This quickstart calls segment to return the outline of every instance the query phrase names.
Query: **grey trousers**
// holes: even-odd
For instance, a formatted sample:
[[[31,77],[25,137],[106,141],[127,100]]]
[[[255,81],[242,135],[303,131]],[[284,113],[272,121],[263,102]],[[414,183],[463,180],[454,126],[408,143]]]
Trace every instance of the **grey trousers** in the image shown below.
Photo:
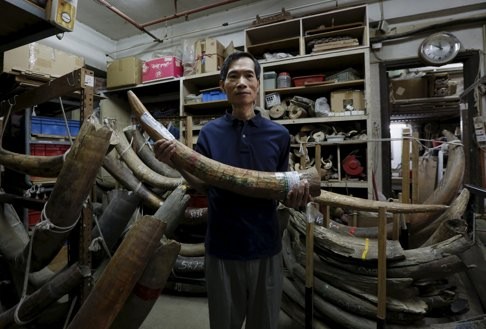
[[[205,269],[208,298],[210,329],[241,329],[244,321],[246,320],[246,329],[277,329],[280,309],[283,280],[282,258],[280,253],[272,257],[248,261],[224,260],[206,254]]]

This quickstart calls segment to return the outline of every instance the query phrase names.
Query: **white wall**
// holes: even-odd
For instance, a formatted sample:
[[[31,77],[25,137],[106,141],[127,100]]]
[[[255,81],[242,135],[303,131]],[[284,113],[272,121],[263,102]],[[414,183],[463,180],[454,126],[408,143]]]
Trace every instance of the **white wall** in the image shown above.
[[[163,49],[173,50],[182,46],[183,40],[187,39],[192,40],[208,36],[217,38],[225,47],[232,41],[236,47],[244,45],[244,29],[250,27],[257,14],[262,17],[278,13],[284,8],[295,16],[299,16],[315,12],[332,9],[336,8],[336,1],[332,0],[303,0],[299,1],[291,0],[261,0],[253,3],[207,16],[184,23],[174,24],[172,26],[169,20],[168,26],[159,28],[151,32],[160,38],[165,38],[163,43],[154,43],[152,38],[143,34],[121,40],[117,45],[117,52],[113,53],[111,57],[116,58],[134,55],[141,57],[141,58],[150,57],[153,52]],[[362,3],[363,1],[356,1],[345,1],[347,2]]]
[[[61,39],[54,36],[41,40],[40,43],[58,49],[83,57],[86,64],[104,71],[106,70],[106,54],[107,54],[115,50],[116,42],[99,33],[87,26],[77,21],[73,32],[65,32]]]

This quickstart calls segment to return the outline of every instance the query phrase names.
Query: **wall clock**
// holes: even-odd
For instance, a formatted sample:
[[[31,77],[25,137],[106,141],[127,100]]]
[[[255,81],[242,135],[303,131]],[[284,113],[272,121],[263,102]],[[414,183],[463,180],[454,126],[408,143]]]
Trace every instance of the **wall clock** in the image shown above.
[[[435,65],[442,65],[448,63],[453,60],[461,49],[461,43],[457,37],[452,34],[448,32],[439,32],[431,35],[424,39],[421,44],[419,50],[419,54],[423,61],[424,61],[428,64]]]

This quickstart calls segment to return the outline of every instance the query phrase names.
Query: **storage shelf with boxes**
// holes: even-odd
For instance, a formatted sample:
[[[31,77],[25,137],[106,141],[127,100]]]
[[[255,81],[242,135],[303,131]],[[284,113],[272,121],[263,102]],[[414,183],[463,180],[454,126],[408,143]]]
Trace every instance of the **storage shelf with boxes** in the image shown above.
[[[183,71],[183,67],[180,59],[174,56],[163,56],[144,61],[135,57],[128,57],[117,59],[111,62],[107,63],[107,88],[110,89],[134,86],[141,84],[157,82],[158,81],[182,77]]]
[[[371,158],[372,151],[368,142],[368,135],[371,131],[371,125],[366,106],[366,96],[369,92],[369,56],[366,6],[359,6],[351,8],[333,11],[253,28],[246,29],[246,49],[261,60],[263,76],[260,93],[260,102],[269,113],[270,117],[288,128],[294,141],[292,145],[291,169],[304,169],[310,166],[315,166],[320,170],[323,188],[367,198],[372,197],[371,170],[373,162]],[[278,76],[284,74],[292,82],[281,89],[276,81]],[[288,52],[287,56],[268,56],[267,52]],[[323,38],[329,38],[328,42],[321,42]]]
[[[267,83],[264,82],[261,92],[261,103],[266,105],[267,110],[270,110],[270,116],[275,119],[296,118],[289,110],[293,97],[304,97],[314,102],[318,99],[326,98],[330,108],[325,112],[315,112],[315,107],[309,111],[299,112],[304,117],[351,115],[365,115],[365,100],[364,96],[365,84],[362,74],[365,63],[365,49],[356,49],[342,53],[338,56],[328,54],[300,57],[275,62],[263,63],[263,69],[264,79],[273,79]],[[274,86],[273,80],[276,72],[288,72],[293,78],[291,87],[268,89]],[[327,81],[326,76],[335,76],[340,78]],[[353,74],[342,74],[342,72],[353,72]],[[278,111],[282,106],[284,111]],[[273,111],[277,116],[271,116]],[[270,75],[264,75],[269,71]]]
[[[3,61],[3,72],[16,74],[20,73],[36,77],[51,78],[56,78],[62,76],[82,67],[84,67],[85,63],[84,58],[42,44],[37,42],[34,42],[29,44],[16,48],[4,52]]]

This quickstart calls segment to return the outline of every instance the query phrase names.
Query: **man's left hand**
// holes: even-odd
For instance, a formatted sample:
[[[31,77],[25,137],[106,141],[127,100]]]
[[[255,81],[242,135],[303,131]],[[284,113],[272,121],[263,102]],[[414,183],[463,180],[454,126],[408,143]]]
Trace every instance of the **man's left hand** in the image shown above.
[[[304,179],[299,181],[299,185],[295,184],[289,192],[285,201],[284,202],[285,206],[292,208],[298,209],[306,206],[308,202],[312,201],[309,190],[309,185],[308,180]]]

